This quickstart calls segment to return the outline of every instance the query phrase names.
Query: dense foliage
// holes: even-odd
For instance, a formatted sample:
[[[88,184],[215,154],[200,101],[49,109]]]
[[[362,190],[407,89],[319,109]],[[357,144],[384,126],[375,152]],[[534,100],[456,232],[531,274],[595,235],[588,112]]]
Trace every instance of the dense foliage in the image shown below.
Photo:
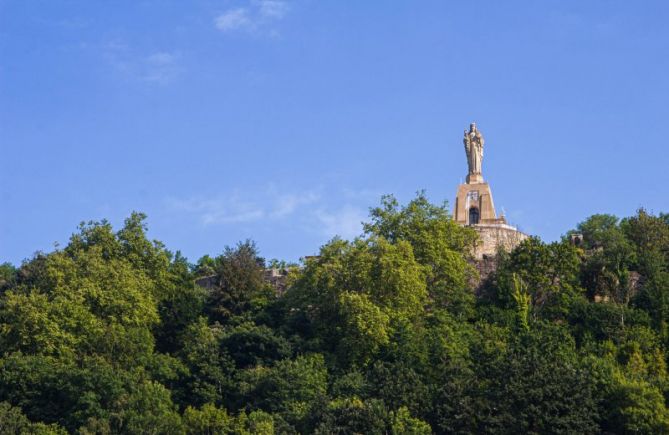
[[[469,254],[477,241],[476,232],[453,222],[444,206],[433,205],[421,194],[404,207],[388,196],[372,211],[363,236],[350,242],[335,238],[301,266],[287,267],[287,291],[279,295],[264,278],[266,264],[250,240],[191,265],[178,253],[172,254],[159,242],[147,240],[144,215],[134,213],[116,233],[107,221],[83,224],[65,247],[47,254],[39,253],[19,267],[0,265],[0,433],[159,434],[257,434],[602,433],[669,433],[667,360],[669,340],[669,216],[640,212],[623,220],[607,215],[593,215],[558,242],[547,244],[531,237],[511,253],[500,253],[498,270],[480,285]]]

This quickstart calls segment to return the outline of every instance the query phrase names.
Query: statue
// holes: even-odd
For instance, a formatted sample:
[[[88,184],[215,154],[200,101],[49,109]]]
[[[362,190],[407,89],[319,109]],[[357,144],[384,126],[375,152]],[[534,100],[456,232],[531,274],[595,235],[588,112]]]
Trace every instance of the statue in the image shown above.
[[[463,142],[465,146],[465,150],[467,155],[468,165],[469,169],[468,180],[482,180],[481,171],[483,156],[483,150],[484,140],[482,135],[477,128],[475,123],[471,123],[469,133],[465,129]]]

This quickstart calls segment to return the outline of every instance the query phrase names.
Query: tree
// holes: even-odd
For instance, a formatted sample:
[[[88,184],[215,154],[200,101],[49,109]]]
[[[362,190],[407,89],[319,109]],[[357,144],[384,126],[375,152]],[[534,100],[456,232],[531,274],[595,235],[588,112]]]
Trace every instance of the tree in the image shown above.
[[[83,252],[70,250],[53,253],[42,262],[42,272],[43,286],[28,288],[21,286],[6,293],[0,312],[0,323],[4,325],[0,333],[0,341],[5,352],[17,350],[53,355],[70,356],[78,353],[103,355],[122,364],[134,364],[137,359],[146,358],[153,350],[154,341],[151,330],[159,319],[153,294],[155,283],[147,276],[122,259],[106,259],[103,247],[92,247]]]
[[[7,262],[0,264],[0,295],[5,290],[15,285],[17,278],[17,269],[11,264]]]
[[[306,334],[317,337],[323,349],[343,357],[340,363],[344,366],[350,364],[365,365],[371,356],[384,344],[395,328],[399,328],[406,324],[417,325],[421,323],[421,315],[427,302],[427,293],[423,270],[416,262],[410,245],[403,241],[393,244],[382,238],[373,236],[367,240],[359,239],[352,242],[347,242],[336,239],[321,249],[321,255],[317,260],[308,262],[303,272],[286,294],[287,305],[291,307],[288,322],[297,323],[296,318],[305,323]],[[360,349],[359,345],[372,346]]]
[[[613,392],[614,412],[609,417],[608,426],[615,430],[621,430],[627,433],[661,434],[669,432],[669,413],[666,408],[665,399],[658,389],[642,381],[630,381],[621,379]]]
[[[30,425],[30,422],[26,416],[22,413],[20,408],[12,407],[8,402],[0,402],[0,433],[11,434],[18,434],[27,431]]]
[[[483,422],[489,431],[508,433],[596,433],[598,416],[591,382],[587,371],[578,359],[573,341],[565,331],[553,326],[522,333],[513,342],[501,365],[491,369],[498,374],[491,381],[489,398],[500,409],[499,413],[490,415],[491,419]],[[504,426],[498,427],[498,422]]]
[[[428,435],[432,434],[431,426],[423,421],[412,417],[406,407],[401,407],[395,412],[391,412],[391,433],[394,435]]]
[[[218,405],[231,400],[230,395],[233,388],[232,377],[234,373],[234,364],[227,353],[221,353],[221,342],[223,334],[222,328],[208,325],[205,318],[201,318],[196,322],[188,327],[184,336],[184,346],[178,355],[186,366],[189,372],[179,393],[178,400],[185,405],[200,406],[210,403]]]
[[[367,365],[383,345],[389,344],[389,316],[380,308],[369,300],[368,295],[346,292],[340,295],[339,304],[343,319],[341,329],[342,338],[338,348],[339,358],[344,366],[355,367],[359,365],[363,366]]]
[[[601,425],[602,431],[617,433],[633,433],[656,434],[669,432],[669,412],[666,407],[665,400],[659,389],[647,381],[634,376],[634,373],[625,373],[627,370],[619,366],[612,357],[612,355],[606,355],[599,358],[590,357],[590,367],[591,376],[595,381],[596,389],[600,405]]]
[[[648,311],[652,318],[655,327],[665,341],[669,341],[669,227],[663,218],[654,216],[641,209],[634,216],[623,220],[621,226],[627,237],[635,245],[638,269],[643,278],[643,286],[635,304]]]
[[[483,429],[494,425],[494,416],[498,406],[488,395],[491,382],[497,375],[495,368],[503,365],[505,356],[508,352],[510,329],[480,322],[475,325],[463,324],[445,313],[440,313],[431,319],[430,332],[430,365],[432,369],[429,379],[432,392],[432,409],[428,409],[429,414],[426,419],[435,431],[460,434],[481,433]]]
[[[400,207],[398,202],[392,195],[383,196],[381,206],[370,210],[371,222],[364,224],[366,234],[386,239],[391,243],[407,242],[411,245],[416,261],[423,266],[426,274],[426,285],[433,302],[439,306],[447,307],[455,313],[466,316],[470,315],[473,302],[473,295],[469,287],[470,280],[475,275],[475,271],[468,263],[478,238],[476,232],[470,228],[460,226],[453,220],[448,212],[446,204],[439,206],[430,203],[424,192],[418,192],[415,198],[405,206]]]
[[[425,377],[420,374],[421,367],[411,366],[402,361],[387,362],[383,361],[376,361],[368,371],[367,382],[373,394],[367,394],[365,398],[380,398],[389,409],[405,409],[414,416],[420,416],[428,414],[431,406],[430,399],[430,386],[425,384]]]
[[[632,245],[620,227],[618,218],[611,215],[593,215],[577,226],[577,231],[583,235],[583,246],[585,250],[584,260],[581,272],[581,279],[591,298],[602,296],[618,303],[625,304],[629,303],[631,297],[629,283],[629,270],[636,261],[636,254]]]
[[[241,399],[240,404],[246,404],[252,409],[259,409],[272,413],[276,413],[303,433],[307,432],[308,418],[315,408],[321,402],[327,391],[327,371],[323,356],[318,354],[313,354],[298,357],[294,360],[284,360],[277,363],[272,368],[259,366],[248,370],[241,374]]]
[[[506,308],[516,307],[516,293],[517,282],[521,282],[526,289],[530,304],[529,314],[532,321],[541,318],[564,318],[573,299],[581,296],[583,292],[579,284],[579,273],[580,260],[576,248],[565,242],[544,244],[537,238],[531,237],[522,242],[507,256],[503,257],[492,283],[492,288],[488,288],[486,297],[494,303]]]
[[[236,248],[226,247],[223,255],[216,259],[216,272],[218,280],[218,286],[211,290],[206,307],[212,319],[225,324],[232,318],[249,312],[252,308],[262,306],[272,293],[263,280],[264,260],[259,255],[255,244],[251,240],[238,244]]]
[[[336,399],[328,403],[321,416],[321,421],[314,433],[318,435],[343,434],[365,434],[382,435],[388,433],[389,414],[382,402],[378,400],[363,401],[356,397],[348,398]],[[398,427],[401,423],[398,420]]]
[[[156,347],[158,351],[169,353],[176,353],[183,344],[181,340],[184,333],[188,326],[196,322],[203,311],[207,294],[205,289],[196,285],[190,270],[190,265],[178,251],[168,269],[171,279],[163,292],[158,304],[159,323],[154,329],[154,335],[156,339]]]
[[[199,410],[190,406],[184,411],[183,418],[184,425],[188,434],[197,435],[232,434],[233,428],[234,418],[228,415],[225,409],[218,408],[211,404],[205,404]]]
[[[253,367],[260,365],[268,366],[273,364],[275,361],[282,360],[291,356],[292,352],[291,344],[286,339],[281,336],[276,334],[273,330],[266,326],[261,325],[259,326],[249,322],[246,322],[239,325],[224,330],[220,341],[221,353],[227,355],[234,362],[237,369],[241,369]]]
[[[146,381],[138,384],[127,394],[120,397],[119,410],[111,415],[112,427],[112,432],[117,433],[173,434],[179,434],[183,432],[181,418],[171,400],[170,393],[165,387],[158,383],[150,381]]]
[[[0,402],[0,433],[5,434],[21,434],[50,435],[64,435],[68,433],[62,428],[55,424],[47,425],[39,422],[33,423],[22,413],[20,408],[14,407],[6,402]]]

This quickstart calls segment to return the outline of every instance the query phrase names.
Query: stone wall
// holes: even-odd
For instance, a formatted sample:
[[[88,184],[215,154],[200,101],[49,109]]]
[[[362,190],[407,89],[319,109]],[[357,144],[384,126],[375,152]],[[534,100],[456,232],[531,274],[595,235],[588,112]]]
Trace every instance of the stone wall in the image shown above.
[[[277,294],[282,295],[284,294],[287,288],[287,284],[288,270],[284,269],[271,268],[264,271],[264,280],[273,287]]]
[[[491,225],[476,225],[471,227],[479,234],[479,242],[474,251],[474,264],[480,275],[470,283],[472,287],[478,289],[485,279],[498,268],[498,253],[500,249],[507,252],[511,251],[523,241],[529,237],[528,235],[519,231],[515,227],[504,224],[493,224]]]
[[[265,282],[273,287],[278,294],[283,294],[286,290],[288,270],[283,269],[271,268],[263,270],[263,278]],[[218,275],[212,275],[210,276],[201,277],[195,280],[196,284],[209,290],[211,290],[219,286],[219,282]]]
[[[488,225],[483,224],[471,226],[479,235],[480,240],[474,252],[474,256],[478,261],[486,257],[491,257],[495,256],[500,248],[508,253],[529,236],[519,231],[515,227],[504,224],[494,224]]]

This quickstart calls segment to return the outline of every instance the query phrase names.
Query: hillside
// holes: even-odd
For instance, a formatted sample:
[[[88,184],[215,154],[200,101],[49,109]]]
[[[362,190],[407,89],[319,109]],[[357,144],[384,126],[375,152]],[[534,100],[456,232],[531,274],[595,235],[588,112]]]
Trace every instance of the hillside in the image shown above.
[[[334,238],[301,265],[278,264],[288,272],[286,290],[280,294],[263,278],[267,263],[254,243],[248,240],[192,263],[157,241],[147,240],[145,215],[134,213],[118,231],[105,221],[82,224],[65,247],[38,255],[18,266],[6,263],[0,267],[0,433],[161,434],[368,434],[669,433],[667,360],[669,339],[669,215],[642,211],[623,219],[604,214],[588,217],[559,242],[545,243],[535,237],[524,241],[511,253],[500,253],[496,270],[475,290],[476,272],[471,259],[477,232],[452,220],[445,206],[433,205],[421,194],[405,206],[388,196],[370,214],[363,237],[350,241]],[[195,285],[199,277],[214,276],[210,289]]]

